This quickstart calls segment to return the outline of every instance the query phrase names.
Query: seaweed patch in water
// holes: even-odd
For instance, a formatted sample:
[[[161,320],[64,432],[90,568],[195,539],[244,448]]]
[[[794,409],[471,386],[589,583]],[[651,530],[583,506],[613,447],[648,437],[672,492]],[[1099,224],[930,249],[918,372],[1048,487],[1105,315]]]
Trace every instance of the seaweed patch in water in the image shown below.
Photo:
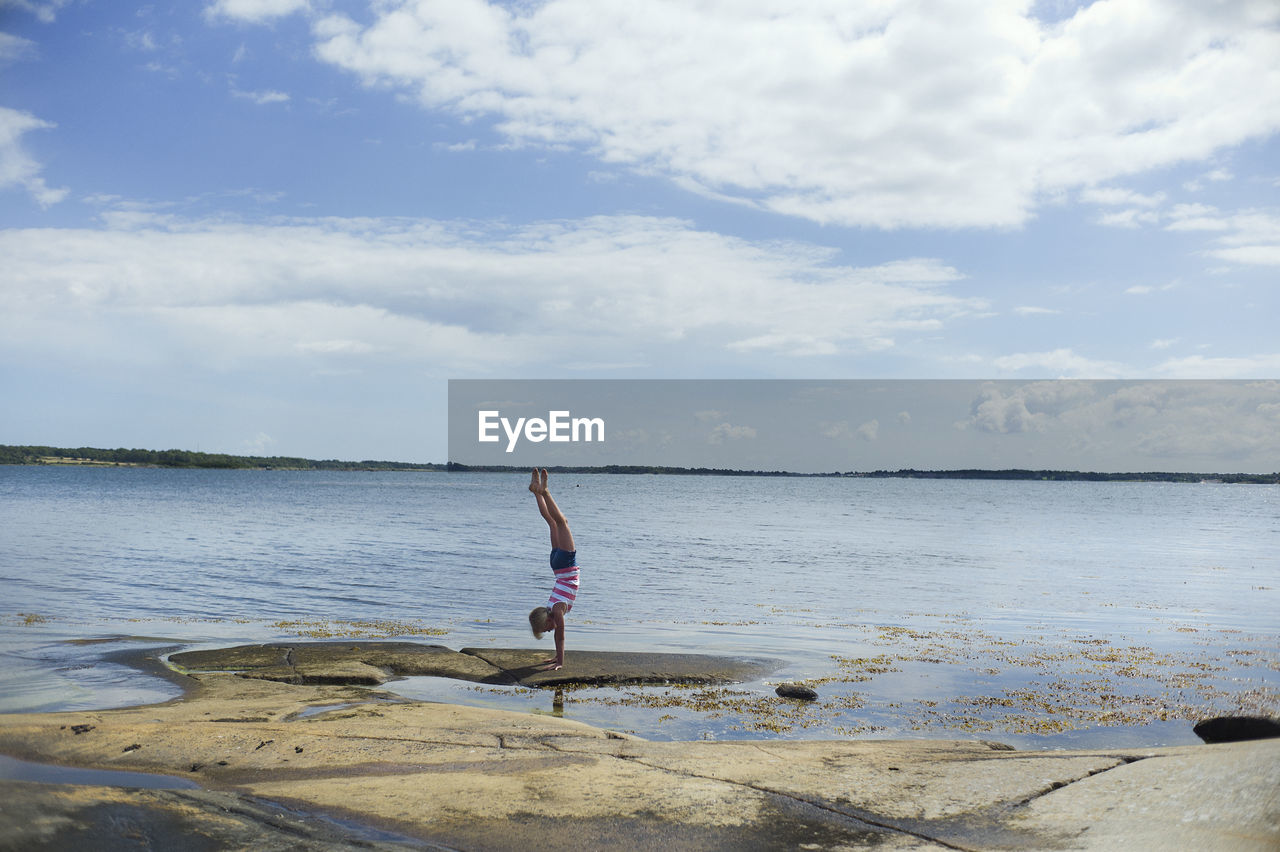
[[[426,626],[423,622],[388,620],[298,620],[294,621],[280,621],[270,624],[272,628],[288,631],[295,634],[318,638],[365,638],[374,639],[410,635],[444,636],[449,632],[445,629]]]
[[[1010,638],[963,627],[943,629],[864,625],[867,643],[885,650],[860,656],[830,654],[831,670],[799,682],[820,689],[818,701],[799,703],[761,692],[760,687],[691,686],[565,689],[566,704],[659,711],[657,727],[717,719],[719,730],[785,734],[813,728],[839,736],[864,737],[906,730],[937,736],[991,732],[1047,738],[1089,728],[1140,728],[1154,723],[1196,720],[1230,711],[1272,716],[1280,707],[1280,693],[1264,679],[1249,678],[1250,673],[1277,669],[1280,659],[1270,648],[1236,648],[1209,653],[1198,650],[1160,651],[1146,645],[1087,635],[1038,635]]]

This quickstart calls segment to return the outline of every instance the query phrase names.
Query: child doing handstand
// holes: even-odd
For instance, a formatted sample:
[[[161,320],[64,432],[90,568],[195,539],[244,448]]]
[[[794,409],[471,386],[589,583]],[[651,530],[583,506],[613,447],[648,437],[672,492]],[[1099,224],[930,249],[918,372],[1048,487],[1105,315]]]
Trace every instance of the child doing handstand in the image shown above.
[[[528,488],[535,496],[540,513],[549,526],[551,544],[550,565],[556,578],[546,606],[538,606],[530,612],[529,619],[534,637],[538,639],[549,630],[553,630],[556,653],[554,657],[539,664],[546,670],[560,670],[564,663],[565,616],[572,608],[579,586],[579,569],[576,563],[576,549],[566,518],[548,492],[548,471],[535,469]]]

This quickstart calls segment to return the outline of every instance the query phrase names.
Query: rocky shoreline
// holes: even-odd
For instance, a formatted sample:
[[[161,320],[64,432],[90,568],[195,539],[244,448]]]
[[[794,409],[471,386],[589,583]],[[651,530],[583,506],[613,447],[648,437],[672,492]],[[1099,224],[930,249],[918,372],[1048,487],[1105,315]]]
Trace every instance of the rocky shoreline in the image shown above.
[[[346,672],[329,671],[295,645],[283,660],[278,646],[244,646],[238,675],[224,659],[176,656],[186,694],[163,704],[109,711],[0,715],[0,753],[44,764],[155,773],[197,782],[196,790],[0,781],[0,849],[75,849],[90,839],[103,848],[266,849],[430,848],[471,849],[742,849],[746,848],[1033,849],[1191,848],[1272,849],[1280,845],[1280,740],[1150,749],[1026,752],[979,740],[654,742],[552,716],[410,701],[342,681],[379,672],[385,676],[430,660],[471,667],[474,661],[401,647],[412,643],[332,643],[356,658],[329,661]],[[674,677],[676,662],[696,677],[697,655],[615,655],[575,656],[578,677]],[[509,677],[546,652],[486,652]]]

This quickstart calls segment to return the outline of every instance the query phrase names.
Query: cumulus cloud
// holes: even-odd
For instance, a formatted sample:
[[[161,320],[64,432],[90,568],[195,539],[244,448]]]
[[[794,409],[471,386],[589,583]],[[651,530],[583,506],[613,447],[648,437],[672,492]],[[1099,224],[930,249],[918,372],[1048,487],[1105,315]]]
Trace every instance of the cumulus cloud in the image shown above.
[[[754,427],[743,425],[734,425],[724,421],[714,427],[708,437],[708,444],[720,444],[730,441],[753,439],[757,437],[757,431]]]
[[[1109,227],[1136,228],[1146,225],[1156,225],[1160,220],[1159,213],[1135,208],[1130,208],[1125,210],[1108,213],[1100,215],[1097,220],[1098,224]]]
[[[1183,184],[1184,189],[1190,192],[1199,192],[1204,188],[1206,183],[1218,183],[1232,180],[1234,176],[1228,169],[1217,168],[1209,171],[1190,181]]]
[[[271,445],[276,443],[272,437],[264,432],[258,432],[255,436],[242,442],[242,444],[252,455],[263,455]]]
[[[72,0],[0,0],[0,9],[6,6],[11,6],[25,11],[33,15],[43,23],[54,23],[58,10],[69,4]]]
[[[0,31],[0,63],[14,62],[34,57],[37,53],[35,43],[27,39],[6,33]]]
[[[290,96],[286,93],[274,90],[250,91],[243,91],[232,87],[231,92],[234,97],[249,100],[256,104],[261,105],[276,103],[284,103],[290,101]]]
[[[621,0],[549,0],[531,5],[476,1],[384,0],[365,21],[334,13],[315,20],[316,55],[368,82],[411,95],[427,108],[488,121],[514,145],[574,146],[604,161],[658,174],[703,194],[825,223],[892,228],[902,226],[1016,226],[1028,220],[1044,198],[1081,188],[1096,195],[1109,180],[1191,160],[1280,130],[1280,7],[1265,0],[1231,0],[1210,4],[1169,0],[1101,0],[1081,6],[1064,19],[1041,20],[1025,2],[848,2],[656,4]],[[238,0],[243,9],[298,5]],[[232,0],[215,5],[231,15]]]
[[[822,421],[818,423],[818,431],[824,437],[830,439],[838,439],[847,437],[852,433],[848,421],[842,421],[832,422],[826,421]]]
[[[205,7],[205,16],[211,20],[223,18],[251,23],[260,23],[310,9],[310,0],[216,0]]]
[[[1144,384],[1121,389],[1088,414],[1097,420],[1125,425],[1136,436],[1135,450],[1142,455],[1172,459],[1207,455],[1222,459],[1234,459],[1257,455],[1280,459],[1280,382],[1241,383],[1235,382],[1169,382]]]
[[[994,358],[991,363],[1001,371],[1014,372],[1029,369],[1052,373],[1058,378],[1108,378],[1120,376],[1124,371],[1122,366],[1116,363],[1091,359],[1078,355],[1069,348],[1061,348],[1050,351],[1029,353],[1017,353]]]
[[[1153,208],[1161,205],[1167,197],[1164,193],[1157,193],[1145,195],[1126,189],[1113,187],[1089,188],[1081,192],[1081,200],[1088,203],[1111,206],[1132,206]]]
[[[1199,355],[1170,359],[1156,366],[1152,375],[1175,378],[1222,379],[1233,379],[1256,378],[1280,374],[1280,354],[1261,354],[1247,357],[1208,357]]]
[[[1206,205],[1178,205],[1173,209],[1167,229],[1173,231],[1201,231],[1219,234],[1212,239],[1212,247],[1203,251],[1206,255],[1235,264],[1267,266],[1280,266],[1280,215],[1270,210],[1249,209],[1226,214]]]
[[[48,207],[62,200],[68,193],[68,188],[50,188],[41,176],[42,166],[25,151],[21,144],[22,135],[32,130],[50,128],[56,126],[26,112],[0,107],[0,191],[15,188],[23,189],[42,207]]]
[[[99,359],[143,345],[143,340],[219,364],[253,357],[431,361],[443,369],[464,365],[482,371],[512,364],[560,364],[568,355],[609,363],[633,363],[661,357],[713,357],[751,339],[764,355],[793,354],[798,338],[812,341],[805,351],[856,352],[883,347],[894,333],[939,325],[973,310],[977,303],[948,294],[940,282],[959,278],[959,272],[935,261],[918,260],[875,267],[838,265],[830,251],[810,244],[748,241],[698,229],[680,220],[622,216],[511,226],[471,222],[371,219],[303,219],[253,224],[215,220],[189,220],[123,207],[100,229],[0,231],[0,252],[7,264],[0,288],[12,337],[37,347],[71,346],[114,328],[120,340],[100,342]],[[548,348],[546,329],[572,329],[572,339]]]
[[[1270,209],[1246,209],[1229,212],[1201,203],[1178,203],[1164,208],[1165,196],[1161,193],[1145,197],[1120,188],[1082,192],[1081,199],[1100,205],[1139,205],[1100,214],[1096,220],[1098,224],[1114,227],[1134,228],[1163,224],[1164,230],[1176,232],[1198,232],[1213,236],[1201,254],[1235,264],[1269,266],[1280,265],[1280,215]],[[1126,291],[1133,293],[1152,293],[1154,288],[1139,285]]]
[[[1168,282],[1161,285],[1148,285],[1146,284],[1132,285],[1124,290],[1124,294],[1142,296],[1171,290],[1176,287],[1176,283],[1172,282]]]
[[[1141,382],[1083,382],[991,383],[973,400],[970,418],[956,425],[994,434],[1034,433],[1062,438],[1079,450],[1166,460],[1176,468],[1178,460],[1195,459],[1235,460],[1277,458],[1280,453],[1280,381],[1149,381]]]
[[[968,420],[958,425],[992,433],[1014,433],[1044,430],[1048,423],[1082,402],[1091,399],[1094,394],[1093,385],[1081,382],[1043,381],[1011,386],[996,384],[987,385],[973,402]]]

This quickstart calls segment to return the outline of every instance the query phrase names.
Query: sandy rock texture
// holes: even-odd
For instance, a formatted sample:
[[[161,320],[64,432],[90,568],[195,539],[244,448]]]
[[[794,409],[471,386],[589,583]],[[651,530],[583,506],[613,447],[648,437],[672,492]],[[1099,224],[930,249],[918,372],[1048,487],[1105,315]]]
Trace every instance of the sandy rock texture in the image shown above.
[[[70,849],[90,831],[146,839],[157,849],[179,836],[184,849],[246,847],[270,849],[401,848],[413,843],[455,849],[1118,849],[1274,849],[1280,845],[1280,740],[1144,750],[1017,752],[995,743],[934,741],[652,742],[550,716],[408,701],[349,685],[297,684],[211,672],[191,674],[188,695],[162,705],[106,711],[0,716],[0,752],[22,759],[71,766],[161,773],[197,781],[199,790],[152,790],[0,781],[0,849]],[[282,665],[264,650],[259,669]],[[511,660],[496,660],[495,668],[509,671]]]

